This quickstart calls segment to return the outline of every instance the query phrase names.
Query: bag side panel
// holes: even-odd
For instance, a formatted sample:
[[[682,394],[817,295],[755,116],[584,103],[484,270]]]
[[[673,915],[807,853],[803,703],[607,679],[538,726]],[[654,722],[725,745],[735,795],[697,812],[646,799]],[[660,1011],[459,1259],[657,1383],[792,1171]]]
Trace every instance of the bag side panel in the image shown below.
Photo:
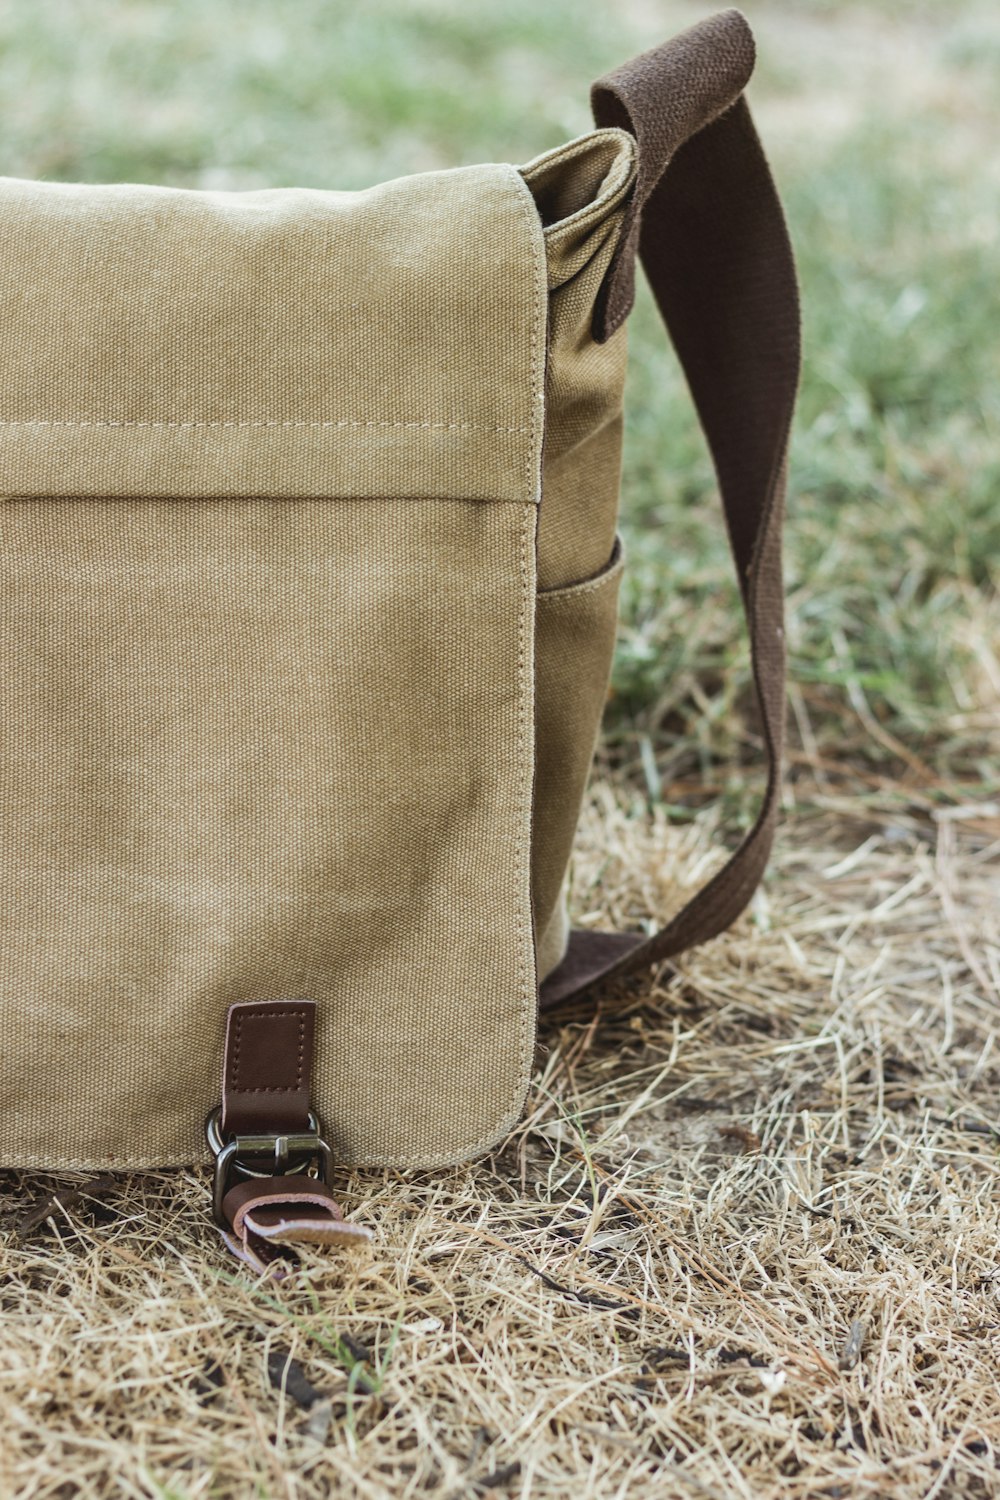
[[[549,294],[545,430],[538,554],[537,657],[537,758],[533,857],[535,914],[541,977],[561,961],[569,933],[560,896],[605,701],[616,629],[620,565],[614,552],[620,491],[623,393],[627,359],[626,328],[601,345],[591,335],[595,299],[615,251],[635,170],[634,141],[621,130],[597,131],[535,161],[523,170],[545,223]]]
[[[610,564],[593,580],[567,588],[540,592],[536,603],[536,721],[537,741],[536,784],[545,790],[534,806],[533,895],[536,910],[544,915],[537,962],[541,979],[561,961],[568,933],[560,898],[607,692],[617,621],[617,605],[623,565],[621,549],[617,546]]]

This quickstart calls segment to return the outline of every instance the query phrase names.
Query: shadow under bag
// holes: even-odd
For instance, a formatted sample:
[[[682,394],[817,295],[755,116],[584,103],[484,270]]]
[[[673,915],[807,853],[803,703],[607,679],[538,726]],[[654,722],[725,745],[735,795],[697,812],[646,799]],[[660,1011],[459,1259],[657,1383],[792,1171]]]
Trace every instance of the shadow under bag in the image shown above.
[[[0,830],[3,1167],[110,1169],[216,1162],[215,1214],[234,1248],[259,1268],[300,1240],[339,1243],[368,1233],[346,1223],[325,1184],[329,1164],[435,1167],[483,1153],[518,1121],[528,1085],[538,1004],[559,1004],[661,962],[724,929],[747,904],[768,858],[777,805],[785,701],[780,547],[787,438],[797,385],[799,338],[794,269],[780,206],[742,94],[754,62],[748,25],[730,10],[631,62],[594,85],[595,131],[529,162],[424,173],[355,193],[287,189],[238,193],[0,180],[0,305],[5,379],[0,404]],[[626,332],[638,254],[681,361],[712,452],[745,609],[769,778],[757,822],[720,873],[654,937],[569,930],[565,876],[608,683],[622,564],[617,528]]]

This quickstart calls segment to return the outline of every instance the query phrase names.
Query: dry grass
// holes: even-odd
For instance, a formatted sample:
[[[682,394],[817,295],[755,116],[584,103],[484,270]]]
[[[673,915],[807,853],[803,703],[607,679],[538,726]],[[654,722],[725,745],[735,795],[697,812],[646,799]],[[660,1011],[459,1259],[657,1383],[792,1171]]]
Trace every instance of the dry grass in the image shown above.
[[[995,897],[1000,814],[996,806],[860,822],[856,800],[787,833],[766,891],[731,935],[691,956],[658,987],[608,1002],[600,1016],[570,1014],[544,1027],[530,1105],[522,1125],[489,1160],[426,1177],[359,1173],[339,1182],[345,1203],[378,1234],[375,1246],[350,1256],[311,1255],[300,1274],[279,1287],[253,1283],[217,1246],[201,1173],[98,1184],[99,1199],[29,1220],[2,1248],[4,1441],[0,1466],[2,1496],[464,1496],[899,1496],[985,1496],[1000,1493],[997,1117],[1000,1060],[992,1051],[1000,966]],[[604,916],[667,907],[705,869],[712,829],[647,827],[609,789],[597,789],[578,860],[578,894]],[[25,1218],[44,1184],[11,1173],[1,1180],[8,1228]]]

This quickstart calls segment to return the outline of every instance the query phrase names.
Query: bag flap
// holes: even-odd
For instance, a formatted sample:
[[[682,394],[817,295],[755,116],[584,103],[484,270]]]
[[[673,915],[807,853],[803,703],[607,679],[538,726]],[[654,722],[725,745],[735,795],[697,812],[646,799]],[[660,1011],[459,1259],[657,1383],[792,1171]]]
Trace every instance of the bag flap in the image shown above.
[[[4,383],[0,400],[0,495],[373,497],[404,493],[431,498],[537,500],[544,306],[544,250],[535,205],[522,176],[511,166],[487,165],[412,176],[357,193],[284,189],[232,194],[129,185],[87,186],[0,179],[0,316]]]

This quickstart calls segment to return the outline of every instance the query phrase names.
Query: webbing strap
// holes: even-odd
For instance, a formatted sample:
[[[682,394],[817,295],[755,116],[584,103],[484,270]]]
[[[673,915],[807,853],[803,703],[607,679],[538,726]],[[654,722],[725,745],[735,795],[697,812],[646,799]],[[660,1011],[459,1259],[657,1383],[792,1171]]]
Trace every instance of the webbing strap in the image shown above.
[[[638,177],[622,236],[595,310],[594,336],[602,342],[622,324],[632,305],[637,251],[685,373],[713,458],[746,616],[768,772],[764,797],[755,823],[724,867],[655,936],[574,932],[566,958],[541,987],[542,1005],[561,1004],[600,983],[642,971],[722,932],[746,906],[766,867],[778,812],[785,712],[785,656],[781,546],[787,446],[798,381],[800,341],[798,299],[792,253],[777,193],[742,93],[754,67],[754,39],[741,13],[722,12],[605,76],[592,87],[592,109],[598,126],[619,126],[634,134],[638,148]]]

